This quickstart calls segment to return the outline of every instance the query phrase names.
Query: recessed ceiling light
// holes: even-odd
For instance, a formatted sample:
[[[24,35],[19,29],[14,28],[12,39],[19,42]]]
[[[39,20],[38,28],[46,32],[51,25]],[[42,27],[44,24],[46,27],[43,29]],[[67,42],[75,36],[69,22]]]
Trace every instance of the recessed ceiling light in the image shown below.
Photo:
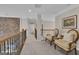
[[[33,11],[31,10],[30,8],[28,11],[29,13]]]

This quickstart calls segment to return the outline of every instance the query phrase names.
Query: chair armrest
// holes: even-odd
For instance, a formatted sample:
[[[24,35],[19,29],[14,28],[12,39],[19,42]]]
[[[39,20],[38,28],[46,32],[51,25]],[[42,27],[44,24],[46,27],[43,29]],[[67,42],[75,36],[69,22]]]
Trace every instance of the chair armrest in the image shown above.
[[[61,35],[62,39],[64,36],[65,35]]]
[[[60,38],[54,37],[54,41],[57,40],[62,40],[62,38]]]
[[[63,39],[60,37],[55,37],[55,39]]]
[[[70,42],[69,45],[69,49],[71,49],[72,44],[76,42],[74,41],[72,42]]]
[[[59,36],[61,37],[54,37],[54,39],[63,39],[63,36]]]

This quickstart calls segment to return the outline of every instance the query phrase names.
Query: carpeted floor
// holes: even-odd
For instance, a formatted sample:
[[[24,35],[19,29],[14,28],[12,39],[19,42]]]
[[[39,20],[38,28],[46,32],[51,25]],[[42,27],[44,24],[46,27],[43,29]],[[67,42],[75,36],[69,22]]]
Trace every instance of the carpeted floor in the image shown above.
[[[57,47],[57,49],[55,50],[53,45],[51,46],[50,47],[49,43],[44,41],[32,39],[27,39],[21,52],[21,55],[65,55],[65,52],[61,50],[61,49]],[[74,55],[74,51],[73,50],[70,54],[69,52],[70,55]]]

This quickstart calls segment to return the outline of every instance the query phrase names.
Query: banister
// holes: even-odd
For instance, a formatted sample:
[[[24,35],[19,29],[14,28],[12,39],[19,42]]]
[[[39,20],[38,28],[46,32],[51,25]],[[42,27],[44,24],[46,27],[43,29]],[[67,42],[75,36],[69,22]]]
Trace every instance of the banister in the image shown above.
[[[18,32],[15,34],[10,35],[11,33],[6,36],[2,36],[0,39],[0,44],[3,40],[4,41],[8,39],[21,33],[22,32]]]
[[[5,53],[10,54],[14,54],[12,52],[14,51],[11,49],[14,49],[14,46],[17,52],[15,53],[20,54],[21,51],[25,41],[26,37],[26,30],[23,29],[22,32],[13,33],[12,35],[10,34],[5,35],[7,36],[2,36],[0,39],[0,53],[3,53],[3,51],[5,55]],[[8,52],[7,53],[7,51],[8,51]]]
[[[7,40],[7,39],[17,35],[23,32],[19,32],[15,33],[13,34],[12,32],[12,36],[10,32],[7,36],[4,36],[0,37],[0,43],[5,40]],[[24,30],[23,29],[23,31],[24,31]]]

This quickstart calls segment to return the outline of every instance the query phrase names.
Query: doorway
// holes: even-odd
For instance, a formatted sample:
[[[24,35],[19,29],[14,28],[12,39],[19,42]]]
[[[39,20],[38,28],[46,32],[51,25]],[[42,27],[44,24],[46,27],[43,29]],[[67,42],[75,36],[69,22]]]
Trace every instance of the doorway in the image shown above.
[[[31,40],[32,38],[37,40],[37,29],[35,24],[29,24],[29,33]]]

